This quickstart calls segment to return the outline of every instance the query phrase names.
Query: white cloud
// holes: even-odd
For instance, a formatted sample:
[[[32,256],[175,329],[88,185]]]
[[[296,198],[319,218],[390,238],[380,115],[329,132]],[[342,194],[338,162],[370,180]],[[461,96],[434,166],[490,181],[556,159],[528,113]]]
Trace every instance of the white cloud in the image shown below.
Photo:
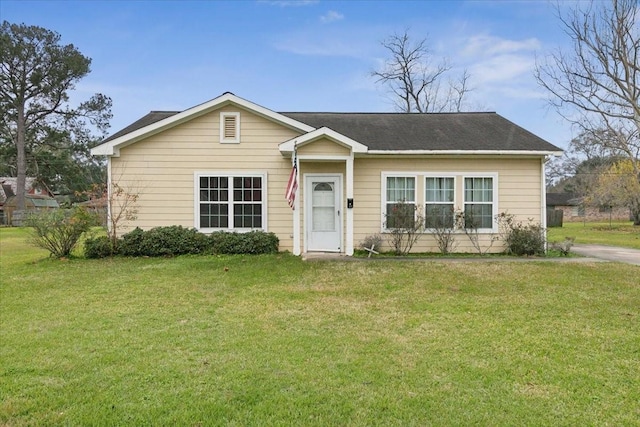
[[[541,48],[541,44],[539,40],[535,38],[530,38],[523,40],[510,40],[488,35],[482,34],[469,37],[467,44],[461,53],[466,56],[489,56],[503,54],[509,54],[519,52],[533,52]]]
[[[325,24],[333,22],[342,20],[344,19],[344,15],[338,12],[330,10],[324,15],[320,17],[320,21]]]
[[[273,46],[278,50],[299,55],[312,56],[323,56],[346,57],[364,59],[368,59],[373,51],[377,46],[375,43],[375,37],[364,35],[352,28],[346,29],[345,28],[329,32],[316,29],[308,29],[280,34],[274,41]]]
[[[479,84],[494,83],[500,82],[504,83],[515,80],[524,75],[530,75],[535,64],[535,60],[532,56],[508,54],[504,55],[497,55],[471,64],[468,68],[475,82]]]

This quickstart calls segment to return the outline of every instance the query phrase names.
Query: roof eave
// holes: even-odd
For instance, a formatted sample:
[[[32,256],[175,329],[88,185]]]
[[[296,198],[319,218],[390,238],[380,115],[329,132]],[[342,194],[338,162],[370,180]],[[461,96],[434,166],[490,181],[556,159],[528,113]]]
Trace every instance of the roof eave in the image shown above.
[[[327,127],[321,127],[298,137],[291,139],[280,144],[279,149],[282,154],[290,154],[294,151],[296,147],[300,147],[322,138],[326,138],[348,148],[354,153],[368,153],[368,148],[367,146],[352,139]]]
[[[228,104],[232,103],[237,105],[256,114],[298,130],[304,132],[309,132],[316,129],[308,125],[241,98],[228,92],[220,96],[211,100],[146,126],[115,139],[99,145],[90,150],[91,155],[102,155],[119,157],[119,149],[182,123]]]
[[[370,150],[366,154],[375,155],[488,155],[511,156],[560,156],[564,153],[561,151],[534,150]]]

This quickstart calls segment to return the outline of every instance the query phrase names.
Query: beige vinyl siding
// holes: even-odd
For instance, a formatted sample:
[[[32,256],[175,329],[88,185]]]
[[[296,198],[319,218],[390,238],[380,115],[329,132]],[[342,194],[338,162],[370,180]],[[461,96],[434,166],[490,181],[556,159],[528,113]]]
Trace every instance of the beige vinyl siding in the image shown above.
[[[499,157],[495,158],[485,157],[481,158],[463,157],[449,158],[443,157],[401,158],[373,158],[357,157],[354,166],[354,215],[355,219],[354,230],[354,240],[356,247],[368,235],[381,232],[382,187],[382,173],[396,172],[419,175],[416,184],[416,193],[418,204],[422,205],[424,201],[424,174],[456,174],[456,208],[463,209],[463,178],[475,174],[497,174],[498,206],[498,213],[505,212],[516,215],[518,221],[526,221],[530,218],[540,223],[541,207],[541,158],[520,159]],[[413,251],[419,252],[438,252],[437,244],[431,235],[425,234],[420,239]],[[475,251],[467,237],[462,233],[455,239],[458,243],[457,251]],[[502,250],[501,245],[495,244],[494,251]]]
[[[299,133],[237,107],[228,106],[195,118],[185,123],[121,149],[120,157],[112,157],[111,175],[113,180],[123,187],[138,188],[140,197],[135,225],[145,229],[169,225],[194,226],[195,203],[194,198],[194,175],[195,171],[206,172],[227,171],[232,172],[267,173],[267,230],[277,234],[280,239],[280,250],[292,250],[292,212],[285,200],[284,193],[291,168],[291,160],[283,158],[278,149],[280,143],[299,135]],[[237,145],[220,143],[220,114],[222,112],[240,112],[240,141]]]
[[[296,149],[299,156],[307,155],[327,155],[350,156],[350,149],[327,139],[321,139],[310,143]]]
[[[293,250],[293,213],[287,204],[284,194],[291,167],[291,159],[284,158],[278,148],[279,144],[300,135],[300,133],[235,106],[226,106],[120,149],[120,157],[111,157],[111,175],[113,181],[139,195],[137,220],[130,225],[148,229],[159,226],[178,225],[193,228],[197,212],[194,198],[195,172],[257,173],[266,175],[266,229],[279,235],[281,250]],[[513,214],[521,221],[533,220],[540,223],[542,192],[541,161],[540,157],[518,158],[482,156],[396,156],[390,157],[359,155],[354,159],[354,246],[358,246],[367,235],[381,232],[382,184],[383,173],[406,173],[417,175],[416,188],[417,203],[422,205],[424,201],[424,174],[456,175],[456,208],[463,208],[463,178],[475,174],[495,174],[498,178],[497,185],[498,211]],[[304,175],[313,173],[340,174],[343,179],[341,210],[346,209],[346,168],[344,158],[351,154],[347,148],[328,139],[324,138],[298,148],[298,154],[301,158],[298,200],[301,214],[300,234],[302,247],[304,247],[304,208],[305,188]],[[240,143],[221,143],[220,112],[239,113]],[[431,235],[423,235],[414,251],[437,252],[437,246]],[[465,235],[461,234],[457,238],[459,251],[474,251]],[[346,232],[346,215],[342,214],[342,229]],[[309,160],[305,156],[317,156],[323,160]],[[120,230],[126,233],[132,228]]]

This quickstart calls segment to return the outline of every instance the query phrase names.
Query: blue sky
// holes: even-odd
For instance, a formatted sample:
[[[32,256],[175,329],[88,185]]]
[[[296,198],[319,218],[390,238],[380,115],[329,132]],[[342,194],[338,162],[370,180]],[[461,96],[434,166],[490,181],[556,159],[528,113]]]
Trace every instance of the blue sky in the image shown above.
[[[74,96],[81,101],[97,91],[113,98],[112,134],[152,110],[182,110],[209,100],[227,91],[276,111],[323,111],[352,112],[393,111],[393,104],[386,90],[370,75],[388,56],[380,42],[391,34],[409,30],[414,39],[426,38],[435,57],[447,57],[455,70],[468,69],[473,89],[468,99],[471,110],[494,111],[561,147],[565,147],[572,136],[570,127],[546,104],[547,93],[534,82],[533,71],[536,59],[568,44],[555,13],[553,3],[546,0],[532,1],[311,1],[260,0],[250,1],[58,1],[0,0],[0,18],[10,22],[41,26],[61,34],[63,44],[71,43],[92,60],[92,73],[81,81]]]

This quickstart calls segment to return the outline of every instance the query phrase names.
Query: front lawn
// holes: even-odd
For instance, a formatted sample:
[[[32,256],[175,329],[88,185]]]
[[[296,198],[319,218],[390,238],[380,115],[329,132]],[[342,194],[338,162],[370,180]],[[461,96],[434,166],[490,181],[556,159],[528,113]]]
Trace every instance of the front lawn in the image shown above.
[[[640,268],[616,263],[515,262],[497,261],[476,262],[406,261],[305,262],[286,254],[263,256],[223,256],[53,261],[44,252],[24,245],[24,230],[0,229],[0,425],[571,425],[637,425],[640,415]]]
[[[640,249],[640,226],[633,226],[632,222],[628,221],[615,221],[610,224],[609,222],[565,222],[562,227],[556,227],[548,228],[548,240],[558,242],[562,241],[567,237],[574,237],[576,243],[591,244],[599,244]]]

